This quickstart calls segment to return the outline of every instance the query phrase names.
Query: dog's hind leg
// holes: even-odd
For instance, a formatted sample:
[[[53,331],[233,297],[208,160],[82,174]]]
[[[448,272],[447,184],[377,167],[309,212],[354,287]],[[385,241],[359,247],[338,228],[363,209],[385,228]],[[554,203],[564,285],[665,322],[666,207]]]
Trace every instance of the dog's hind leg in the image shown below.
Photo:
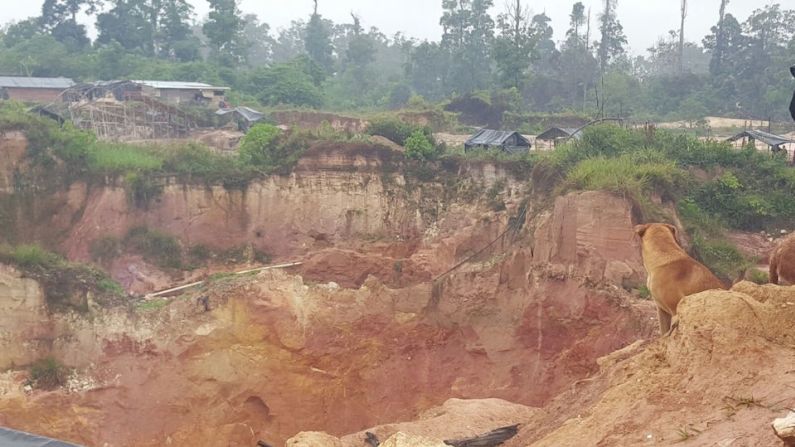
[[[665,335],[670,332],[671,327],[671,323],[672,317],[669,313],[658,306],[657,311],[658,309],[658,316],[661,335]]]

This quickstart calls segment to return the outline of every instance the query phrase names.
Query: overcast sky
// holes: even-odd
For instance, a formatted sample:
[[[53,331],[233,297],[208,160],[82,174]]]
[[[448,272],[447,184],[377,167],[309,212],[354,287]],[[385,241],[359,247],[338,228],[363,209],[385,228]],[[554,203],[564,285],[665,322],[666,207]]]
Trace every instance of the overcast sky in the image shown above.
[[[389,36],[401,30],[409,36],[424,39],[439,39],[441,32],[439,20],[442,0],[319,0],[320,14],[337,22],[350,22],[350,12],[354,12],[361,17],[365,27],[376,26]],[[619,0],[618,14],[628,37],[631,52],[636,54],[642,53],[668,31],[679,27],[679,0]],[[291,20],[308,17],[312,9],[312,0],[241,0],[241,8],[244,13],[255,13],[274,30],[288,26]],[[690,0],[688,21],[686,27],[687,40],[700,41],[717,19],[720,0]],[[552,19],[557,40],[562,40],[568,25],[568,15],[575,0],[525,0],[534,13],[546,12]],[[0,23],[19,20],[38,14],[43,0],[0,0]],[[728,11],[743,20],[755,9],[767,4],[778,3],[788,9],[795,9],[795,0],[730,0]],[[206,0],[190,0],[200,18],[206,15],[208,8]],[[592,7],[594,24],[603,0],[582,0],[586,7]],[[495,0],[494,16],[502,10],[506,0]]]

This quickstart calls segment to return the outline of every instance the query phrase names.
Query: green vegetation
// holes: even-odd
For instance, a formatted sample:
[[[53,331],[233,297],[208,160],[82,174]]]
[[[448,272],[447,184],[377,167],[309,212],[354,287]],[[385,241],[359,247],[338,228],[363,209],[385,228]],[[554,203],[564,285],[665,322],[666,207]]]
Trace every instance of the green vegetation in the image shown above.
[[[436,158],[438,154],[437,148],[433,144],[429,138],[421,131],[418,130],[414,132],[405,140],[406,156],[410,158],[421,160],[430,160]]]
[[[366,18],[354,15],[343,23],[335,23],[315,10],[277,31],[230,0],[211,0],[208,14],[199,21],[191,4],[182,0],[47,0],[36,17],[0,26],[0,73],[40,76],[66,76],[77,80],[146,79],[197,81],[233,87],[232,102],[264,106],[284,105],[319,108],[372,110],[451,105],[464,115],[478,116],[478,125],[538,128],[525,118],[531,113],[579,114],[679,120],[695,123],[706,115],[737,115],[755,119],[784,118],[791,83],[786,68],[790,64],[795,31],[790,25],[793,12],[776,3],[760,6],[744,18],[716,8],[712,13],[717,21],[706,36],[688,34],[681,47],[675,33],[659,27],[656,34],[665,35],[643,55],[629,55],[627,48],[636,44],[627,40],[614,0],[604,2],[589,25],[582,2],[572,0],[567,30],[552,30],[553,18],[544,13],[528,14],[528,0],[502,5],[490,0],[443,3],[439,21],[445,31],[438,41],[412,39],[401,32],[389,38]],[[94,41],[75,17],[87,18],[98,32]],[[555,41],[554,35],[565,35],[563,42]],[[673,3],[671,12],[679,13],[678,4]],[[777,67],[763,71],[756,67]]]
[[[68,377],[70,373],[70,369],[65,366],[53,357],[48,357],[34,362],[30,367],[29,372],[30,376],[28,382],[32,387],[45,390],[53,390],[66,384]]]
[[[175,237],[146,227],[136,227],[131,229],[122,240],[112,236],[105,236],[97,239],[90,245],[90,252],[93,260],[106,266],[122,253],[135,253],[141,255],[145,261],[164,269],[180,269],[191,270],[212,261],[230,264],[237,264],[251,262],[262,264],[267,264],[271,262],[270,256],[266,253],[249,245],[242,245],[224,250],[216,251],[200,244],[184,248]],[[113,286],[108,284],[100,283],[100,287],[107,287],[109,291],[113,290]],[[35,257],[44,256],[49,252],[42,254],[34,254]]]
[[[19,104],[4,101],[0,106],[0,131],[22,130],[29,139],[28,156],[39,171],[34,171],[36,187],[49,186],[54,187],[78,179],[101,182],[123,180],[131,203],[144,208],[161,193],[165,177],[174,176],[187,183],[219,184],[229,188],[243,187],[254,178],[273,173],[287,173],[312,142],[322,136],[320,132],[329,133],[323,129],[316,132],[299,131],[283,133],[273,126],[266,124],[255,125],[244,140],[239,155],[223,155],[197,143],[170,146],[136,145],[98,141],[93,135],[67,125],[60,127],[53,121],[26,112]]]
[[[405,146],[410,137],[419,133],[423,135],[433,146],[434,142],[432,129],[427,126],[420,126],[412,124],[394,117],[382,117],[371,120],[366,131],[370,135],[374,135],[381,136],[401,146]]]
[[[124,240],[124,244],[133,251],[141,254],[145,260],[163,268],[179,269],[183,266],[181,253],[182,249],[177,239],[172,236],[151,230],[145,227],[136,227],[129,231]]]
[[[135,307],[137,310],[145,312],[153,312],[168,306],[171,302],[170,300],[162,298],[158,298],[145,301],[141,301],[136,304]]]
[[[36,245],[22,245],[14,246],[0,245],[0,261],[15,266],[27,275],[38,281],[42,286],[48,304],[52,310],[67,310],[88,311],[88,294],[92,295],[95,301],[101,304],[108,304],[120,302],[125,296],[123,289],[104,272],[90,265],[69,262],[59,255],[44,249]]]
[[[586,129],[581,140],[563,146],[553,152],[536,155],[533,177],[536,190],[562,193],[568,190],[602,190],[623,195],[635,202],[643,220],[667,220],[666,213],[652,198],[676,203],[679,215],[689,236],[691,253],[711,268],[725,281],[732,281],[748,269],[752,260],[745,258],[723,235],[729,229],[752,231],[778,228],[795,217],[795,205],[785,198],[795,193],[795,172],[784,159],[770,156],[752,149],[737,150],[727,144],[661,131],[650,134],[604,125]]]

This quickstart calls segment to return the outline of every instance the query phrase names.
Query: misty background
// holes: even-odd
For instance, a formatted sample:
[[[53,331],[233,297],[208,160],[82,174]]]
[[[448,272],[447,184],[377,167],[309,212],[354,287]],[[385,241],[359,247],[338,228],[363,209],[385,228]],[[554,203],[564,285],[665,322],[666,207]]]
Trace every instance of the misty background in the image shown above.
[[[533,113],[577,114],[583,116],[697,121],[707,116],[728,116],[746,119],[784,119],[793,84],[788,68],[795,60],[795,0],[757,2],[750,0],[601,0],[567,1],[490,0],[415,0],[401,1],[327,0],[292,2],[249,0],[49,0],[7,5],[0,12],[0,74],[48,77],[63,76],[79,81],[134,79],[197,81],[231,87],[230,102],[255,107],[303,107],[351,112],[408,108],[482,114],[493,127],[521,127]]]
[[[320,4],[319,13],[335,22],[343,22],[349,19],[351,11],[361,17],[365,27],[376,26],[389,36],[401,31],[408,36],[422,39],[439,40],[443,32],[438,20],[443,11],[441,1],[429,0],[333,0]],[[618,4],[618,14],[622,17],[626,34],[630,43],[629,50],[634,54],[642,54],[669,30],[679,27],[679,13],[671,0],[627,0]],[[313,5],[311,0],[286,1],[282,0],[241,0],[240,5],[241,12],[255,14],[276,30],[289,27],[291,21],[306,17],[312,13]],[[699,0],[689,2],[689,19],[686,32],[695,36],[704,36],[715,23],[720,0]],[[535,0],[527,3],[532,13],[546,13],[552,20],[556,40],[564,39],[571,6],[568,2],[553,0]],[[43,0],[20,2],[5,1],[6,5],[0,10],[0,23],[23,20],[40,13]],[[744,17],[750,14],[753,10],[777,2],[752,0],[733,0],[730,9],[733,14]],[[206,0],[189,0],[198,18],[205,18],[211,8]],[[592,10],[593,20],[602,6],[600,0],[584,0],[583,4]],[[92,20],[83,13],[78,21],[87,26],[92,35],[96,35]],[[490,11],[495,17],[504,7],[504,0],[496,0]],[[795,0],[783,0],[778,2],[785,8],[795,8]]]

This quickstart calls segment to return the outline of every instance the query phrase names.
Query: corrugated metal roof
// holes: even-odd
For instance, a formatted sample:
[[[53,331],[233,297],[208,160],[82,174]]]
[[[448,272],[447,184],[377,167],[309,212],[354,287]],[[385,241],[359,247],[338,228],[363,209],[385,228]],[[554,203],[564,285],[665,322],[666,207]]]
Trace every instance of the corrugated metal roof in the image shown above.
[[[530,147],[530,142],[523,136],[517,132],[513,131],[501,131],[486,129],[482,129],[476,133],[466,141],[465,146],[502,146],[511,136],[516,135],[519,137],[520,141],[525,143]]]
[[[135,80],[131,82],[157,89],[167,89],[190,90],[229,90],[229,87],[217,87],[209,84],[196,82],[168,81]]]
[[[792,143],[793,141],[785,137],[762,131],[756,130],[746,130],[726,140],[732,142],[745,138],[748,138],[761,141],[771,146],[778,146],[783,144]]]
[[[30,434],[23,432],[0,427],[0,444],[4,447],[79,447],[78,445],[47,438]]]
[[[0,87],[15,88],[34,88],[57,89],[66,89],[76,84],[70,79],[61,77],[57,78],[29,77],[0,76]]]

